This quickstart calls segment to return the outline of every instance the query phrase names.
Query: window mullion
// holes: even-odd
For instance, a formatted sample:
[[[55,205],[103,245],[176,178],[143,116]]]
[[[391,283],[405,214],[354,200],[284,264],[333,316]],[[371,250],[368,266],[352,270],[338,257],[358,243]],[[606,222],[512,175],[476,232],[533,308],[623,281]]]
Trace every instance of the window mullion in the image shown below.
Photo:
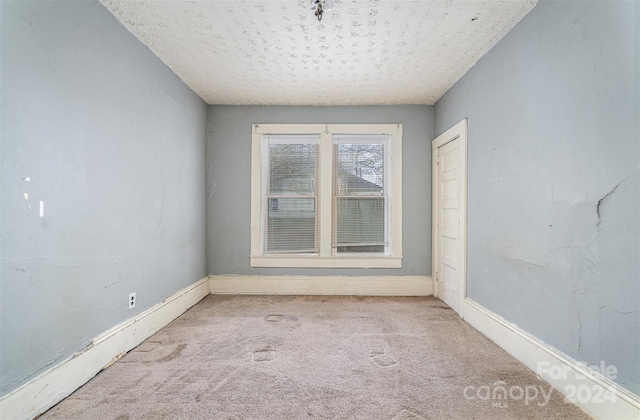
[[[332,252],[332,170],[333,148],[332,135],[326,131],[321,134],[320,143],[319,181],[319,203],[318,207],[320,214],[319,232],[320,244],[320,256],[331,256]]]

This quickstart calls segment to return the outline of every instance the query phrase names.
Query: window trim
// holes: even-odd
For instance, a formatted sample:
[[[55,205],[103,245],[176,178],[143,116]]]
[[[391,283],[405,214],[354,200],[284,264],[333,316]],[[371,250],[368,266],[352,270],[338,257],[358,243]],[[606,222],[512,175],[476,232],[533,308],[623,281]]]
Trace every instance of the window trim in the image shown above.
[[[401,268],[402,258],[402,124],[252,124],[251,200],[251,246],[250,267],[327,268]],[[390,162],[389,233],[389,255],[373,254],[354,255],[352,252],[344,255],[332,255],[333,222],[332,218],[333,204],[332,188],[333,166],[333,134],[385,134],[390,136]],[[263,254],[263,225],[262,220],[263,198],[262,193],[263,135],[270,134],[320,134],[319,156],[318,205],[317,210],[320,254]]]

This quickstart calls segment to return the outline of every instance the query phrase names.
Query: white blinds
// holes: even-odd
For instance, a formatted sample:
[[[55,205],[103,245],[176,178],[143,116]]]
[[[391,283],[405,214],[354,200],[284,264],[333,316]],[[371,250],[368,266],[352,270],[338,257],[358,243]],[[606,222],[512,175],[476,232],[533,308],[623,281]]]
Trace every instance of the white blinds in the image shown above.
[[[262,179],[263,201],[263,250],[264,254],[303,253],[319,253],[319,208],[331,213],[331,232],[325,230],[326,240],[331,239],[332,253],[388,253],[390,135],[333,135],[329,140],[333,142],[332,153],[320,157],[321,135],[306,135],[284,134],[279,135],[263,135],[263,170]],[[330,170],[324,174],[326,193],[331,195],[333,200],[320,203],[319,180],[319,161],[331,160]]]
[[[264,203],[266,217],[264,243],[264,253],[312,253],[318,251],[317,229],[318,169],[318,149],[319,135],[267,135],[263,155],[266,161],[262,165],[264,169],[263,177]]]
[[[388,244],[387,238],[389,146],[389,135],[333,135],[333,188],[334,212],[333,247],[337,253],[386,252]]]

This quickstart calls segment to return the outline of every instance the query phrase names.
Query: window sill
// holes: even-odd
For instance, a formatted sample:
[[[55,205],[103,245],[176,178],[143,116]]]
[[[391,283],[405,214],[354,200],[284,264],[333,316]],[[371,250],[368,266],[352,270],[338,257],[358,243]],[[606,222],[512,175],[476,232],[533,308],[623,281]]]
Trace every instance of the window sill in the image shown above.
[[[257,267],[286,268],[401,268],[402,261],[402,257],[390,256],[364,256],[360,257],[356,256],[340,257],[333,256],[329,257],[312,256],[304,255],[271,255],[267,256],[250,256],[250,267]]]

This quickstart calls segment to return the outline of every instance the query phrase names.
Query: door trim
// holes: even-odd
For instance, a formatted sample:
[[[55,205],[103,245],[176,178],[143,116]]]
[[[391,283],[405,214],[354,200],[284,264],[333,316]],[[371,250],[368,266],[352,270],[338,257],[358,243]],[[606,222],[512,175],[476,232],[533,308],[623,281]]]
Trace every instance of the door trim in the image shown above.
[[[436,276],[439,263],[438,256],[439,252],[437,239],[439,234],[438,223],[439,192],[438,194],[439,176],[437,160],[439,148],[456,139],[460,139],[459,151],[460,155],[459,168],[460,191],[459,202],[460,233],[459,260],[459,272],[461,276],[458,286],[458,313],[464,320],[464,303],[466,295],[467,275],[466,267],[467,263],[467,119],[463,119],[432,141],[432,275],[434,287],[434,293],[435,297],[440,297],[440,279]]]

